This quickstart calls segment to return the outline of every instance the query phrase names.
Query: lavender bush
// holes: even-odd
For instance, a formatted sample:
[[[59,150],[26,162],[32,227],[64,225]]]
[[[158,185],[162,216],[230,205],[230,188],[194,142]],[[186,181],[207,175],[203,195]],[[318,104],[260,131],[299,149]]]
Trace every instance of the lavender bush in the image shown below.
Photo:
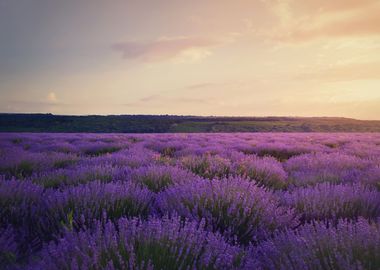
[[[13,229],[10,227],[6,228],[3,228],[5,229],[0,228],[0,267],[4,267],[9,266],[14,263],[16,262],[18,255],[18,251],[15,237]]]
[[[380,215],[380,193],[374,190],[371,190],[359,184],[349,185],[333,185],[329,183],[324,183],[314,186],[316,187],[299,188],[292,192],[287,192],[282,195],[284,204],[295,209],[300,214],[303,221],[320,220],[337,220],[342,218],[353,219],[360,217],[364,217],[370,220],[376,220]]]
[[[230,176],[231,172],[231,165],[229,160],[219,156],[207,155],[201,156],[191,156],[183,157],[181,161],[183,167],[187,168],[192,172],[202,177],[211,179],[214,178],[221,178]]]
[[[235,169],[236,174],[245,177],[247,177],[257,182],[259,186],[262,186],[274,189],[282,189],[286,188],[287,184],[287,174],[284,170],[281,164],[272,157],[259,158],[255,156],[248,156],[243,158],[236,162]]]
[[[55,134],[1,133],[0,138],[0,269],[379,269],[380,179],[380,133],[249,133],[215,134]]]
[[[336,227],[330,227],[320,223],[306,225],[295,231],[287,231],[278,235],[274,238],[265,242],[254,248],[250,256],[250,262],[247,269],[292,269],[296,270],[301,269],[360,269],[375,270],[380,268],[380,228],[378,223],[370,224],[365,219],[360,219],[354,223],[341,220]]]
[[[307,154],[290,159],[285,163],[285,167],[289,174],[289,180],[293,185],[298,186],[314,185],[321,182],[342,183],[349,183],[358,182],[372,176],[367,174],[371,168],[379,166],[379,160],[362,159],[358,157],[337,152],[338,153],[325,154],[327,153]]]
[[[177,213],[183,217],[198,221],[205,219],[207,228],[212,231],[218,231],[230,239],[236,239],[239,243],[244,244],[262,239],[268,234],[285,227],[294,225],[294,215],[290,209],[280,207],[279,203],[273,195],[254,185],[253,183],[241,178],[231,178],[227,179],[206,181],[205,180],[195,181],[186,185],[179,185],[168,189],[162,193],[158,199],[158,203],[160,208],[163,213]]]
[[[122,217],[131,217],[136,216],[145,218],[151,215],[153,199],[152,195],[147,189],[141,188],[132,183],[109,183],[105,184],[98,182],[94,182],[89,184],[71,188],[68,188],[63,191],[57,191],[47,192],[46,197],[48,208],[48,216],[53,220],[52,224],[60,226],[61,225],[69,229],[78,229],[88,227],[93,220],[104,220],[108,219],[114,221]]]
[[[121,168],[106,164],[105,165],[101,164],[102,165],[79,165],[71,168],[61,169],[39,173],[33,174],[30,178],[30,180],[37,184],[44,186],[46,188],[63,188],[67,186],[76,186],[81,184],[85,184],[93,181],[97,181],[105,183],[114,181],[115,180],[122,180],[127,179],[129,175],[128,168]]]
[[[120,219],[116,224],[109,222],[103,226],[99,223],[93,231],[83,231],[76,233],[67,233],[64,238],[60,239],[57,244],[52,243],[45,247],[41,253],[41,260],[35,269],[147,269],[232,269],[238,267],[241,260],[241,252],[239,248],[228,245],[220,236],[204,231],[201,224],[189,222],[182,223],[179,218],[168,219],[164,217],[160,219],[150,219],[144,222],[138,219]]]
[[[149,166],[144,166],[137,169],[131,171],[130,175],[131,181],[142,186],[146,187],[150,190],[154,192],[159,192],[169,187],[177,184],[186,183],[190,183],[198,178],[194,175],[182,169],[175,167],[170,166],[154,165]]]

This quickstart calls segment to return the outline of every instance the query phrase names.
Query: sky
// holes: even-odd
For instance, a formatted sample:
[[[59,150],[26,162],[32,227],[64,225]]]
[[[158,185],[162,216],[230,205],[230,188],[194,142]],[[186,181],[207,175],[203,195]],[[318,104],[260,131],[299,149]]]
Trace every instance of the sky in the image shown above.
[[[257,116],[335,116],[362,119],[380,119],[380,0],[194,0],[190,1],[164,0],[0,0],[0,112],[47,112],[57,114],[155,114]]]

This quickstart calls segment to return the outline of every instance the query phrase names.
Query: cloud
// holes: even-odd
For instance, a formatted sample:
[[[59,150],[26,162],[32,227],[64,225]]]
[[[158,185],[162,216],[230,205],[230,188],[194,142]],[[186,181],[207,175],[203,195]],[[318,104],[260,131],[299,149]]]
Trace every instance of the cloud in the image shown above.
[[[205,82],[207,83],[203,83],[193,84],[185,87],[185,89],[189,90],[202,89],[210,87],[213,87],[217,85],[216,83],[211,83]]]
[[[375,4],[379,1],[375,0],[336,0],[332,1],[328,0],[318,0],[298,1],[296,4],[294,0],[289,1],[297,5],[302,9],[309,10],[319,13],[323,13],[348,11],[362,8],[366,8]]]
[[[354,0],[341,0],[331,1],[323,0],[299,1],[295,0],[281,1],[278,0],[274,1],[267,1],[267,6],[277,18],[281,22],[271,29],[264,29],[259,33],[274,40],[283,42],[296,43],[309,41],[321,38],[332,38],[356,36],[380,36],[380,2],[376,0],[364,0],[360,1]]]
[[[60,101],[57,96],[55,92],[49,92],[45,97],[41,97],[38,99],[34,100],[28,99],[29,100],[17,99],[12,99],[8,101],[8,102],[14,106],[14,108],[22,108],[26,110],[35,111],[39,111],[37,110],[44,111],[51,111],[57,108],[61,108],[72,104],[67,104]]]
[[[178,104],[179,103],[185,104],[183,103],[192,103],[203,104],[208,103],[208,101],[204,99],[200,98],[186,97],[173,97],[173,98],[165,96],[159,95],[152,95],[150,96],[144,97],[139,99],[135,101],[124,104],[122,105],[133,107],[146,106],[147,104],[154,105],[172,104],[174,103]]]
[[[49,92],[46,98],[47,102],[50,103],[54,104],[58,103],[58,99],[55,93],[53,92]]]
[[[161,96],[159,95],[149,95],[151,96],[144,97],[139,99],[138,102],[147,102],[154,101],[161,98]]]
[[[135,59],[147,62],[153,62],[176,58],[179,61],[196,61],[204,58],[210,55],[212,48],[225,42],[225,40],[219,40],[210,38],[190,37],[173,37],[169,38],[162,38],[152,41],[131,41],[114,44],[112,47],[115,51],[121,52],[123,59]]]
[[[326,116],[347,117],[359,119],[374,120],[380,120],[378,116],[380,113],[380,106],[377,105],[380,104],[380,99],[376,98],[376,99],[367,100],[347,101],[315,101],[304,99],[301,101],[294,100],[280,103],[275,107],[279,109],[279,111],[275,113],[278,115],[294,115],[294,108],[297,108],[298,116]]]
[[[336,65],[328,68],[317,70],[310,72],[300,74],[296,76],[296,79],[306,80],[329,81],[344,81],[367,80],[380,80],[380,62],[368,62],[364,63],[353,63],[341,65]]]
[[[334,20],[323,23],[313,25],[309,26],[304,26],[298,27],[284,34],[282,33],[277,33],[273,38],[284,41],[297,42],[302,42],[311,40],[323,37],[334,37],[332,38],[341,37],[357,36],[376,35],[380,35],[380,16],[377,14],[367,14],[370,16],[353,16],[349,18]]]

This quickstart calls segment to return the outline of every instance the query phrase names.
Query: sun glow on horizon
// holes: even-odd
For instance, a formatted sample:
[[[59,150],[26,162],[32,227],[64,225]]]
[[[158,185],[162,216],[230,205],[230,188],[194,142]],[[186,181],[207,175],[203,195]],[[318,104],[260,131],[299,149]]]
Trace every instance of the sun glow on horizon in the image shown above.
[[[121,0],[103,1],[78,0],[58,1],[38,0],[32,1],[22,0],[18,1],[0,0],[0,112],[49,112],[59,114],[170,114],[193,115],[278,116],[338,116],[362,119],[379,119],[380,111],[380,15],[380,2],[376,0],[312,0],[204,1],[181,2],[170,0],[148,1]]]

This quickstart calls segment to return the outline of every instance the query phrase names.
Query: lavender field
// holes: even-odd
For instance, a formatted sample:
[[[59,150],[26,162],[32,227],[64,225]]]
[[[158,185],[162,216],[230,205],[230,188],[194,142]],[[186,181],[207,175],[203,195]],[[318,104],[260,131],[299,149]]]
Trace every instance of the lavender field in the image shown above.
[[[338,133],[334,134],[304,133],[166,134],[139,135],[111,134],[26,134],[2,133],[0,139],[0,269],[296,269],[380,269],[380,134]]]

